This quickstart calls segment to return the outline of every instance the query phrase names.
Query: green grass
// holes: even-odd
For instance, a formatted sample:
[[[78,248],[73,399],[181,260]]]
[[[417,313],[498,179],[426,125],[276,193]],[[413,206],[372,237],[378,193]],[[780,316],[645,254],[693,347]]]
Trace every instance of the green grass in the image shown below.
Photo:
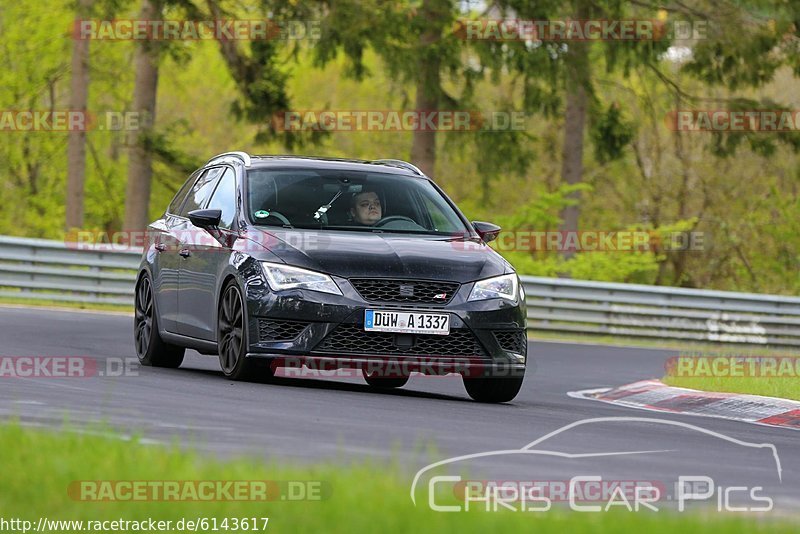
[[[751,394],[789,399],[800,400],[800,354],[795,350],[742,349],[728,346],[722,348],[693,352],[685,352],[671,362],[667,373],[663,380],[667,385],[707,391]]]
[[[583,343],[596,345],[625,346],[680,351],[718,351],[726,347],[736,351],[752,350],[757,349],[759,353],[770,354],[786,354],[786,349],[766,348],[760,345],[731,344],[727,345],[711,342],[702,342],[687,340],[677,340],[631,337],[615,335],[601,335],[544,331],[528,331],[528,338],[532,341],[549,341]]]
[[[604,533],[613,532],[683,533],[712,531],[725,533],[790,532],[795,527],[773,521],[754,521],[752,517],[661,513],[570,514],[564,511],[540,513],[487,512],[435,513],[423,503],[414,508],[409,497],[411,475],[402,473],[398,466],[381,464],[289,466],[248,458],[220,461],[182,450],[93,435],[67,433],[50,433],[9,424],[0,427],[0,448],[3,452],[3,472],[0,478],[0,517],[38,521],[39,517],[69,520],[139,520],[150,518],[174,521],[201,518],[269,517],[268,531],[287,532],[464,532]],[[287,480],[322,481],[328,497],[320,501],[226,502],[93,502],[74,500],[66,492],[71,482],[87,480]]]
[[[750,394],[796,400],[800,400],[800,378],[751,378],[739,377],[735,378],[725,377],[683,377],[665,376],[663,382],[671,386],[680,387],[705,391]]]
[[[128,306],[113,304],[72,302],[43,299],[30,299],[22,297],[0,297],[0,305],[26,307],[43,307],[51,309],[58,309],[96,311],[110,312],[133,313],[133,305]]]
[[[724,393],[746,393],[752,395],[762,395],[766,397],[778,397],[784,399],[800,400],[800,379],[778,378],[736,378],[664,377],[664,383],[673,386],[692,389],[698,389],[702,391],[714,391]]]

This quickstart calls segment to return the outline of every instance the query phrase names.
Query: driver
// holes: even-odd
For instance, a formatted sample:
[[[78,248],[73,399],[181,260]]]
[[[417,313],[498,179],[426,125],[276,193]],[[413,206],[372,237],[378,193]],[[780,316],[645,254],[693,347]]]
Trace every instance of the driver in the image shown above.
[[[355,222],[365,225],[371,226],[378,222],[382,217],[382,208],[380,199],[376,191],[363,191],[352,196],[351,202],[350,213]]]

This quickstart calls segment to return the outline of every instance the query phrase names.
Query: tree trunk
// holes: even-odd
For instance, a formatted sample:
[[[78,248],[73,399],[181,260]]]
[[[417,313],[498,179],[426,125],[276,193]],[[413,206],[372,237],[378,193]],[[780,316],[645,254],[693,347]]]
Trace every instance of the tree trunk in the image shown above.
[[[67,177],[65,230],[78,229],[83,227],[84,221],[84,186],[85,180],[86,130],[69,131],[68,137],[67,158],[68,173]],[[73,46],[71,64],[70,111],[80,111],[85,115],[88,105],[89,71],[89,39],[77,39],[73,39]],[[90,17],[93,0],[79,0],[76,12],[76,19],[84,19]]]
[[[562,150],[561,182],[572,185],[582,182],[583,172],[583,155],[588,96],[587,92],[590,76],[588,60],[588,43],[584,41],[571,41],[565,58],[566,76],[566,99],[565,106],[564,139]],[[577,232],[581,206],[577,204],[563,209],[561,215],[562,220],[561,231]],[[575,20],[588,20],[588,7],[583,0],[578,0]],[[571,258],[575,252],[564,250],[562,254],[564,258]],[[573,192],[568,197],[580,201],[580,192]]]
[[[442,2],[435,0],[423,0],[419,16],[431,20],[432,24],[426,24],[426,30],[421,34],[419,42],[420,46],[418,64],[419,77],[417,80],[415,110],[420,113],[438,112],[441,101],[441,85],[440,72],[441,62],[437,53],[432,47],[441,39],[441,27],[444,16]],[[433,176],[436,162],[436,130],[427,131],[419,128],[413,131],[413,137],[411,153],[411,161],[428,176]]]
[[[420,113],[425,113],[437,111],[439,106],[438,90],[439,78],[439,65],[437,61],[421,64],[422,77],[417,83],[415,110]],[[415,129],[413,133],[411,156],[412,163],[418,167],[427,175],[433,177],[436,159],[436,130]],[[436,84],[436,89],[430,89],[431,84]]]
[[[135,82],[133,100],[133,111],[139,113],[139,130],[134,132],[129,151],[128,175],[125,210],[124,231],[143,231],[149,222],[149,206],[152,171],[152,155],[147,145],[148,137],[151,135],[155,120],[157,90],[159,70],[159,55],[160,45],[158,41],[142,41],[136,49],[134,61],[135,75]],[[162,18],[162,0],[142,0],[140,20],[158,20]]]

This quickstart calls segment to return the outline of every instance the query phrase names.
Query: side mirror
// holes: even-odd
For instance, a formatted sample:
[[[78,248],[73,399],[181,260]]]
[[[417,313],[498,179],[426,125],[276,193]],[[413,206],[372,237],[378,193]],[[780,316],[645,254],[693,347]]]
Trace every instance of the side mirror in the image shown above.
[[[188,213],[189,219],[193,225],[200,228],[207,229],[218,227],[221,219],[222,211],[219,209],[202,209],[200,210],[195,210]]]
[[[485,243],[489,243],[498,237],[499,232],[501,231],[501,227],[491,223],[487,222],[477,221],[473,221],[472,223],[475,229],[481,238]]]

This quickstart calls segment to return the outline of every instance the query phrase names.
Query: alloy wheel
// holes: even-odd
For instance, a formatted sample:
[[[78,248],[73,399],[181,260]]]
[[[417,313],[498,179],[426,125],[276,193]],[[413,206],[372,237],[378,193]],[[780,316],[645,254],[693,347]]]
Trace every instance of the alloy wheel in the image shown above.
[[[153,322],[153,299],[151,285],[149,280],[146,276],[141,278],[136,294],[135,305],[135,340],[137,353],[140,357],[146,354],[149,347]]]
[[[244,327],[244,319],[243,308],[240,295],[236,286],[232,285],[226,290],[220,306],[219,331],[219,354],[221,367],[226,375],[232,374],[242,355],[242,343]]]

